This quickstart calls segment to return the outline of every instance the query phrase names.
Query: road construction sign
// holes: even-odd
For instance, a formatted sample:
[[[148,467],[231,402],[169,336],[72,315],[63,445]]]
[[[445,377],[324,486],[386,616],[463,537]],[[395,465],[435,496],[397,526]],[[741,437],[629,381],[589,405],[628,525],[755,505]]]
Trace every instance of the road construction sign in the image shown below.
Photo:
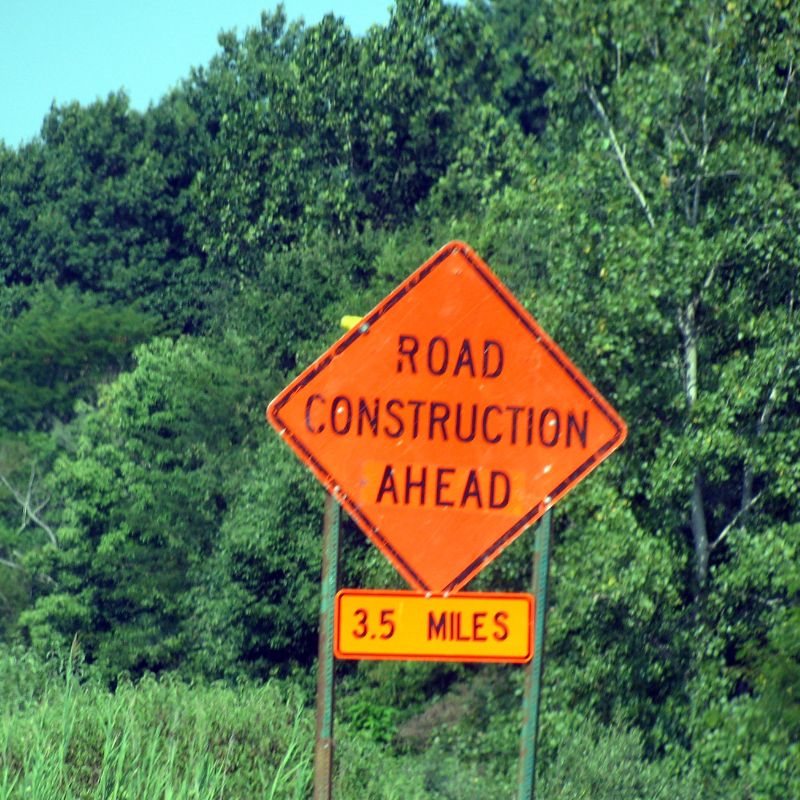
[[[458,590],[623,442],[627,428],[615,411],[476,254],[464,243],[449,243],[412,274],[272,401],[267,414],[269,421],[411,585],[418,590],[440,593]]]

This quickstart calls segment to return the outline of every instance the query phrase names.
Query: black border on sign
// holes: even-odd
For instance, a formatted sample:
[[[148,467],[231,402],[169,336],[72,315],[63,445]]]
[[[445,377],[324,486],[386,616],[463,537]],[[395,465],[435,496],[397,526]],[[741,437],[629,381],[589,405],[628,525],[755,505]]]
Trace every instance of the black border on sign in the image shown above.
[[[449,592],[464,584],[492,559],[494,555],[522,530],[537,519],[572,486],[576,483],[624,439],[626,431],[616,415],[582,375],[564,359],[558,347],[496,277],[474,255],[470,248],[462,243],[455,242],[442,248],[437,254],[402,283],[355,327],[279,394],[269,405],[267,414],[279,432],[290,440],[293,447],[313,468],[329,490],[361,527],[419,589],[429,591],[429,587],[390,543],[358,504],[343,492],[336,492],[337,482],[331,471],[322,464],[280,417],[280,412],[296,392],[305,387],[356,341],[372,329],[379,320],[446,259],[459,252],[525,329],[581,390],[591,402],[609,421],[615,430],[615,434],[575,470],[548,493],[550,503],[540,502],[508,529],[489,547],[454,578],[441,592]]]
[[[532,660],[534,653],[535,618],[536,597],[531,593],[511,592],[507,593],[495,592],[460,592],[449,595],[452,599],[486,598],[495,600],[504,599],[524,600],[528,606],[528,651],[526,655],[517,657],[484,656],[421,655],[408,653],[387,655],[371,653],[350,653],[343,655],[339,646],[341,625],[341,601],[347,595],[366,595],[386,597],[410,597],[430,599],[448,599],[443,593],[424,594],[417,591],[399,590],[351,589],[343,588],[336,593],[334,605],[334,650],[336,658],[340,660],[375,660],[420,661],[475,663],[506,663],[525,664]]]

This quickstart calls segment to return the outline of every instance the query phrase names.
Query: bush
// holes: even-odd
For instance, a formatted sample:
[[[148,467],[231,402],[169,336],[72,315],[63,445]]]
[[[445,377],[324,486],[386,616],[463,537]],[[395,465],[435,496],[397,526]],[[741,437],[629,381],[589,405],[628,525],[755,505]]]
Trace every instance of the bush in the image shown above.
[[[647,761],[644,755],[644,746],[641,733],[635,729],[624,729],[619,726],[607,727],[586,719],[578,721],[573,717],[570,736],[564,739],[553,760],[545,766],[538,795],[547,800],[664,800],[692,799],[703,795],[690,785],[690,779],[679,776],[671,763],[664,761]]]

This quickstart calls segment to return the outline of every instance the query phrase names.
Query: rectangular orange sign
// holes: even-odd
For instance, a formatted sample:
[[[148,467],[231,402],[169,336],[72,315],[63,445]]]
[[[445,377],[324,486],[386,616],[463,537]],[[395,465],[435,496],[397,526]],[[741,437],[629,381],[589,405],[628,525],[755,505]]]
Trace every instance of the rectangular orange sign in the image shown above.
[[[338,659],[461,661],[523,663],[530,661],[533,654],[534,597],[530,594],[463,592],[446,596],[404,591],[343,589],[336,594],[334,622],[334,652]]]

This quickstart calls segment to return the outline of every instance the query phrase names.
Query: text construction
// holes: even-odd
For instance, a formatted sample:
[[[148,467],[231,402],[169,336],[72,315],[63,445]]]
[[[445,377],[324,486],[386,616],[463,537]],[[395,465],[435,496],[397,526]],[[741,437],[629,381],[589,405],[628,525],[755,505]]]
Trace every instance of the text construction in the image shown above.
[[[329,399],[318,393],[308,396],[305,411],[305,426],[308,432],[315,435],[328,431],[338,437],[354,437],[424,440],[430,442],[459,442],[465,444],[474,442],[491,446],[505,444],[522,447],[567,448],[586,448],[589,420],[588,411],[553,407],[538,409],[531,406],[466,403],[460,401],[353,397],[341,394]]]
[[[334,625],[334,647],[336,656],[341,659],[468,661],[526,663],[533,655],[533,617],[534,598],[529,594],[465,592],[447,596],[425,595],[413,592],[343,589],[336,595]]]
[[[337,394],[330,397],[320,391],[308,394],[305,403],[304,426],[308,436],[382,440],[401,444],[418,441],[422,446],[443,445],[465,448],[480,446],[479,454],[495,448],[570,449],[586,450],[590,427],[588,410],[552,405],[540,408],[530,405],[438,399],[425,399]],[[525,477],[517,470],[514,479],[508,469],[485,469],[480,462],[464,465],[446,463],[408,464],[393,460],[383,464],[365,463],[359,496],[363,501],[379,505],[449,508],[518,514],[525,485]],[[401,332],[385,355],[408,380],[416,376],[441,378],[440,387],[449,377],[493,382],[501,377],[508,360],[503,342],[496,340],[473,341],[469,336],[457,341],[438,334],[427,339]]]

